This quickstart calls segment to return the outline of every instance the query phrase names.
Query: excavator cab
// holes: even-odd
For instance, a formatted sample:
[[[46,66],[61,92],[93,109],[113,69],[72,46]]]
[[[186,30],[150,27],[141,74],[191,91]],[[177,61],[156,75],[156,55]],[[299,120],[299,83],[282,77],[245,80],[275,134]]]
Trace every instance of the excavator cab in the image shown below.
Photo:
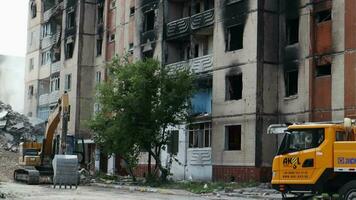
[[[77,138],[73,135],[67,135],[66,138],[66,145],[65,154],[68,155],[77,155],[79,164],[84,165],[84,158],[85,152],[84,143],[84,139],[80,138]],[[52,159],[55,157],[53,156],[60,153],[59,148],[60,150],[60,137],[61,136],[57,135],[54,140],[53,143],[53,152]]]

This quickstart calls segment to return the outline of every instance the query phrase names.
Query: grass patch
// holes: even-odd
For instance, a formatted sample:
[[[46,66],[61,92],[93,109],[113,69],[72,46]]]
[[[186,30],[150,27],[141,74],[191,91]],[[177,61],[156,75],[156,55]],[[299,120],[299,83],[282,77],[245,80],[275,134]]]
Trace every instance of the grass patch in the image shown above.
[[[104,173],[100,172],[98,173],[97,173],[95,177],[97,177],[99,179],[109,180],[113,181],[117,181],[118,179],[118,177],[114,175],[108,175]]]
[[[242,188],[247,187],[253,187],[258,185],[258,183],[256,182],[233,183],[217,182],[192,182],[184,181],[180,182],[168,181],[169,182],[161,183],[157,183],[153,184],[151,183],[147,183],[147,186],[164,188],[167,189],[180,189],[188,191],[197,194],[206,193],[210,193],[218,191],[226,190],[230,190]]]

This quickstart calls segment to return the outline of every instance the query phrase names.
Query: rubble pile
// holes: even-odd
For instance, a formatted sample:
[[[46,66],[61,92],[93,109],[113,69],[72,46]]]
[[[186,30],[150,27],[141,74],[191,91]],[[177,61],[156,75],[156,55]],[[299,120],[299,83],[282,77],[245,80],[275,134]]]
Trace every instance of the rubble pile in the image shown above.
[[[16,151],[16,147],[20,141],[21,138],[32,138],[39,135],[43,135],[44,123],[32,123],[29,118],[19,113],[12,110],[11,106],[4,103],[0,101],[0,136],[2,136],[5,143],[0,144],[5,150]]]
[[[14,170],[18,168],[18,160],[19,156],[18,151],[18,145],[22,138],[27,139],[31,139],[35,138],[40,135],[43,135],[44,123],[37,123],[23,115],[12,110],[11,106],[4,103],[0,101],[0,181],[7,181],[12,180]]]

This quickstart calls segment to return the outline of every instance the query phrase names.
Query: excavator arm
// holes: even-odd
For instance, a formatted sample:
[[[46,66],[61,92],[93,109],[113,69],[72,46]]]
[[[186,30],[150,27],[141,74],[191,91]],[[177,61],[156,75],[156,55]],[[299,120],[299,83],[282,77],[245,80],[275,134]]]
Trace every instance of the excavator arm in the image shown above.
[[[48,120],[45,133],[45,139],[43,145],[43,156],[51,156],[53,153],[53,147],[52,149],[53,142],[53,138],[56,130],[61,120],[62,115],[63,116],[67,117],[69,109],[69,105],[68,94],[64,93],[58,101],[58,102],[55,109],[49,117]],[[67,121],[65,118],[65,123],[67,123]],[[61,135],[61,138],[63,138],[63,135]]]

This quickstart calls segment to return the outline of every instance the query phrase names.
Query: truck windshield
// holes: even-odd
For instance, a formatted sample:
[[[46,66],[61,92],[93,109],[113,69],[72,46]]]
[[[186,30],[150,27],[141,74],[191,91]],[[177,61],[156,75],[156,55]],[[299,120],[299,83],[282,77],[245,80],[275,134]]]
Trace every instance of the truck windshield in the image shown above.
[[[288,132],[285,136],[282,142],[278,152],[279,155],[282,154],[294,152],[318,147],[324,140],[324,129],[296,129],[292,130],[288,130]]]

